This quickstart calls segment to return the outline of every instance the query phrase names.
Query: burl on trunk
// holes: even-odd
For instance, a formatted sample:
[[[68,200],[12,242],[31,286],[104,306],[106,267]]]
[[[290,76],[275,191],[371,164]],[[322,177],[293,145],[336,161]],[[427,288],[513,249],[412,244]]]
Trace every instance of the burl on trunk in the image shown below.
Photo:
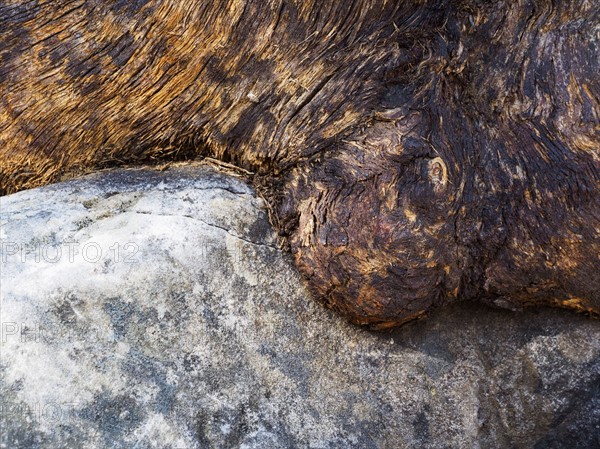
[[[400,324],[457,299],[475,299],[510,308],[537,305],[563,306],[593,315],[600,314],[600,8],[595,1],[365,0],[135,0],[0,1],[0,186],[3,194],[52,182],[109,166],[210,156],[252,172],[252,180],[270,205],[273,220],[315,295],[353,321],[383,327]]]

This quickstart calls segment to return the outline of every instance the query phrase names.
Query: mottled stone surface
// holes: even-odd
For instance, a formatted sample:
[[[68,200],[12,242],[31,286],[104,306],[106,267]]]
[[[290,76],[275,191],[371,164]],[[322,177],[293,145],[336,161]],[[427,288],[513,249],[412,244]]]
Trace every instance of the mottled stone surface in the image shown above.
[[[498,447],[525,448],[600,447],[600,323],[563,311],[542,309],[516,313],[463,303],[392,332],[374,333],[351,325],[310,299],[288,255],[278,250],[261,200],[244,183],[203,166],[158,171],[144,170],[110,172],[0,198],[2,259],[1,448],[412,448]]]

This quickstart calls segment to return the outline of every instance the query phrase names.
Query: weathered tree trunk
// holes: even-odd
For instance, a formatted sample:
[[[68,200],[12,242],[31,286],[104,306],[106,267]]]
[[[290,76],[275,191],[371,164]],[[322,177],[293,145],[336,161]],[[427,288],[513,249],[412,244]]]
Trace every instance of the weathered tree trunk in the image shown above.
[[[356,322],[385,326],[399,324],[459,298],[476,298],[512,309],[540,303],[600,314],[600,6],[590,1],[500,1],[272,0],[259,3],[246,0],[202,2],[196,0],[80,1],[0,1],[0,187],[5,194],[106,166],[201,156],[211,156],[253,172],[255,185],[263,191],[274,213],[273,217],[314,293]]]

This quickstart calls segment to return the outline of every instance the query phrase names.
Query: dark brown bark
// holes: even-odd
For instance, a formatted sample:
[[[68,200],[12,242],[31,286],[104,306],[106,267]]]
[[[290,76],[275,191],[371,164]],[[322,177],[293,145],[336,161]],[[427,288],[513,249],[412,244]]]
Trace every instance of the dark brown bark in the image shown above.
[[[0,188],[6,193],[47,183],[109,165],[137,163],[207,155],[252,171],[254,184],[263,191],[273,211],[273,219],[314,293],[355,322],[383,327],[403,323],[457,299],[475,298],[512,309],[537,304],[565,307],[591,314],[600,314],[600,6],[588,1],[416,1],[231,1],[55,1],[0,1]]]

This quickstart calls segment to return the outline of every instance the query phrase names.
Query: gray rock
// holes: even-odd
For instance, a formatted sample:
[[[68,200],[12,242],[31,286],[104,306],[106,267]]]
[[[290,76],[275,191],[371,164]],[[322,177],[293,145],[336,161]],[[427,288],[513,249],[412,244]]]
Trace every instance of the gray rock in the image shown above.
[[[278,249],[261,199],[243,182],[198,165],[163,170],[129,170],[101,173],[78,180],[0,198],[1,292],[2,448],[457,448],[529,448],[600,447],[600,323],[560,310],[537,310],[515,313],[462,303],[395,331],[374,333],[351,325],[309,298],[289,256]]]

